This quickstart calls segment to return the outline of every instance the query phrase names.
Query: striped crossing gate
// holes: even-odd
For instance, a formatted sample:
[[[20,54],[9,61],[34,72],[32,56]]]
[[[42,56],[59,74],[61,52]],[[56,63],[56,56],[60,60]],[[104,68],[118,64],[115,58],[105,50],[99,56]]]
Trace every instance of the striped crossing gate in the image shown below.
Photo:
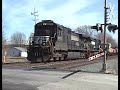
[[[87,59],[90,61],[100,57],[104,55],[104,52],[97,54],[90,57]]]

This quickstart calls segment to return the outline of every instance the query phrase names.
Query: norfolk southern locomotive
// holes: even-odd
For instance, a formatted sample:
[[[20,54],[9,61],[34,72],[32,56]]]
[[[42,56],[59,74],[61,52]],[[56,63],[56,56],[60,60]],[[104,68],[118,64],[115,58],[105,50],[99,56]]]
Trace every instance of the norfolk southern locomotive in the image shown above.
[[[83,58],[87,58],[92,55],[99,52],[99,46],[101,42],[99,41],[101,40],[97,40],[90,37],[87,37],[81,34],[76,33],[69,28],[63,26],[53,22],[52,20],[42,20],[42,21],[38,23],[35,25],[35,29],[33,37],[30,39],[29,44],[28,51],[28,55],[27,59],[32,62],[43,62],[52,60],[55,61],[58,59],[58,60],[67,59]]]

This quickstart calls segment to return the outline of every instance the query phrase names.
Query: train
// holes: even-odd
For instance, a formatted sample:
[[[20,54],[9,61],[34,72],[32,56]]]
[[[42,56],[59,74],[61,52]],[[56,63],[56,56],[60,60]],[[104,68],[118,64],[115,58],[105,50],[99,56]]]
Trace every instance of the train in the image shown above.
[[[111,56],[119,54],[118,53],[118,48],[114,48],[110,47],[108,50],[108,55]]]
[[[54,22],[55,21],[49,20],[43,20],[34,25],[35,30],[34,28],[34,33],[32,37],[30,37],[29,42],[29,46],[27,51],[28,53],[27,59],[31,62],[47,62],[52,61],[70,59],[85,58],[89,58],[91,56],[100,52],[100,47],[101,41],[90,37],[88,37],[82,34],[77,33],[73,31],[69,28]]]

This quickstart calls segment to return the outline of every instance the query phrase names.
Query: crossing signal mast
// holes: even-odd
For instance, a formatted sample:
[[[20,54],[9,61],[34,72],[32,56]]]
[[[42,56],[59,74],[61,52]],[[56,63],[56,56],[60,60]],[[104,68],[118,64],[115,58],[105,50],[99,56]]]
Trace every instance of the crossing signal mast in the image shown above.
[[[107,71],[106,60],[106,55],[107,51],[106,50],[107,46],[106,41],[106,26],[109,26],[107,27],[110,33],[112,31],[114,34],[116,29],[117,30],[118,29],[117,25],[109,23],[108,22],[109,20],[113,18],[113,9],[114,9],[112,5],[109,5],[109,7],[106,6],[106,0],[104,0],[104,24],[96,24],[96,26],[91,26],[91,29],[94,29],[98,31],[101,31],[101,34],[103,32],[102,25],[104,25],[104,56],[103,67],[101,71],[106,72]],[[110,13],[112,18],[108,17],[109,15],[108,14]],[[109,11],[109,12],[106,11],[110,10]]]
[[[118,29],[117,25],[109,23],[106,22],[110,21],[111,23],[114,16],[114,12],[113,14],[114,10],[114,4],[111,4],[111,2],[107,8],[106,4],[106,0],[105,0],[105,4],[104,11],[105,9],[104,14],[104,21],[105,19],[104,24],[99,24],[99,23],[95,25],[97,26],[91,26],[91,29],[94,29],[98,31],[101,31],[102,34],[103,30],[102,25],[106,26],[104,27],[108,26],[107,28],[109,31],[110,33],[112,31],[114,34],[116,29],[117,30]],[[108,12],[108,10],[109,10],[109,11]],[[106,28],[104,28],[104,29],[105,29]]]

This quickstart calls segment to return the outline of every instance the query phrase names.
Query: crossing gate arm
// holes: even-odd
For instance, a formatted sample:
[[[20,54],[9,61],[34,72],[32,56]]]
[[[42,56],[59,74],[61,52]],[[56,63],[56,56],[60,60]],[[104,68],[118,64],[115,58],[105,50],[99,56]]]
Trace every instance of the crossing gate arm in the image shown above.
[[[92,56],[87,59],[90,61],[100,57],[104,55],[103,51],[102,53],[95,55]]]

